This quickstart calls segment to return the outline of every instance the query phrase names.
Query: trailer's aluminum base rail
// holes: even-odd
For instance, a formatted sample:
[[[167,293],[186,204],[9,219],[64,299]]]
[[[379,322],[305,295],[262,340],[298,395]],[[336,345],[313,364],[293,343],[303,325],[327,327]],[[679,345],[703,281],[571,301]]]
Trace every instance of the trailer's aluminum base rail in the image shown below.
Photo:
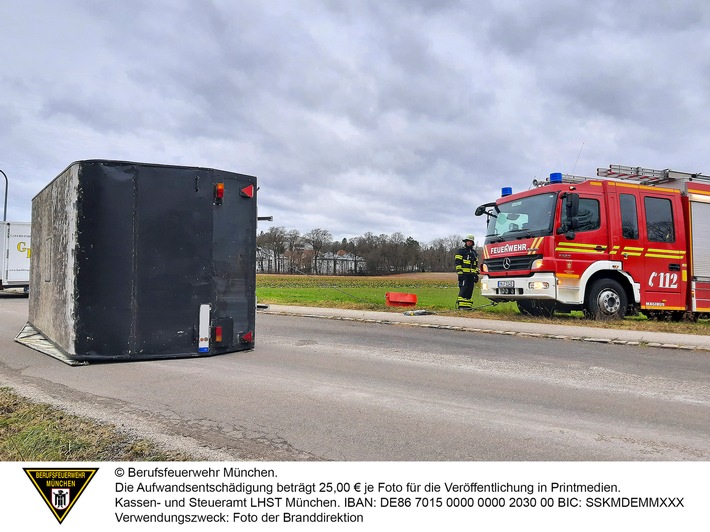
[[[36,329],[28,322],[18,334],[15,338],[15,341],[37,351],[61,361],[71,366],[84,365],[88,365],[87,361],[78,361],[71,358],[62,350],[44,336],[41,332]]]

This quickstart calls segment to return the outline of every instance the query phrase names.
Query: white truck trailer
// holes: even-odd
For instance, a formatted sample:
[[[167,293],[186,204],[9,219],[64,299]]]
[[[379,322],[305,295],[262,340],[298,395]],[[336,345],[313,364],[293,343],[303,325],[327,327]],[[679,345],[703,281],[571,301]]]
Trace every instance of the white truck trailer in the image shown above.
[[[30,222],[11,222],[1,221],[0,226],[0,261],[1,265],[0,276],[0,290],[11,288],[24,288],[27,293],[29,285],[31,249]]]

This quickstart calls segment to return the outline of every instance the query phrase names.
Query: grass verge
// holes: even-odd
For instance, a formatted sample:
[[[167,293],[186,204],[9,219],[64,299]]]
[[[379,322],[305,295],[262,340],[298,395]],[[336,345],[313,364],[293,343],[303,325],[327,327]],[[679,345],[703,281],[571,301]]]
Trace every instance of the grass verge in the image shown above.
[[[185,461],[191,458],[181,453],[162,450],[155,444],[147,440],[134,437],[119,430],[112,425],[103,424],[75,416],[48,405],[35,403],[15,393],[8,388],[0,388],[0,460],[5,461]]]
[[[399,312],[403,311],[403,307],[386,307],[385,296],[387,292],[416,293],[418,306],[410,308],[427,310],[443,315],[463,316],[476,318],[510,320],[583,326],[589,327],[666,332],[701,335],[710,334],[710,320],[702,320],[695,322],[668,322],[649,320],[643,315],[627,317],[623,320],[602,322],[586,319],[581,311],[567,314],[557,314],[551,319],[525,317],[520,314],[515,303],[505,303],[494,305],[486,298],[480,295],[480,290],[477,286],[473,296],[474,311],[456,311],[454,305],[459,291],[455,274],[414,274],[377,277],[298,276],[294,275],[258,274],[256,291],[259,303],[272,304],[344,308]]]

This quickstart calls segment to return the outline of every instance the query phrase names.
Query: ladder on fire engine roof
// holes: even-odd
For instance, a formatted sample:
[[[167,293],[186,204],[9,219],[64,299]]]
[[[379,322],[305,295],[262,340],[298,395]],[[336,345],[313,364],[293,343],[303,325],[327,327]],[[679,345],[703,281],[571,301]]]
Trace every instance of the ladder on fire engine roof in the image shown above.
[[[667,169],[659,170],[637,167],[617,165],[610,165],[609,169],[601,168],[597,168],[597,176],[610,179],[634,181],[646,185],[653,185],[679,181],[699,181],[710,182],[710,176],[706,176],[699,173],[692,173],[680,172]]]

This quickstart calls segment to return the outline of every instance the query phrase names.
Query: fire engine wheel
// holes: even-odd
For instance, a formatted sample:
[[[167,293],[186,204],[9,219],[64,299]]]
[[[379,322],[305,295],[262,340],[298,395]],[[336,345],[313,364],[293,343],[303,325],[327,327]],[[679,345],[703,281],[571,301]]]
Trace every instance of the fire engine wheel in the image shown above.
[[[518,308],[521,314],[527,316],[540,317],[544,317],[548,318],[554,315],[556,303],[555,301],[540,300],[518,300],[517,303]]]
[[[592,284],[585,307],[585,314],[592,319],[601,320],[612,320],[621,319],[625,316],[628,304],[626,293],[621,285],[616,281],[612,279],[600,279]]]

